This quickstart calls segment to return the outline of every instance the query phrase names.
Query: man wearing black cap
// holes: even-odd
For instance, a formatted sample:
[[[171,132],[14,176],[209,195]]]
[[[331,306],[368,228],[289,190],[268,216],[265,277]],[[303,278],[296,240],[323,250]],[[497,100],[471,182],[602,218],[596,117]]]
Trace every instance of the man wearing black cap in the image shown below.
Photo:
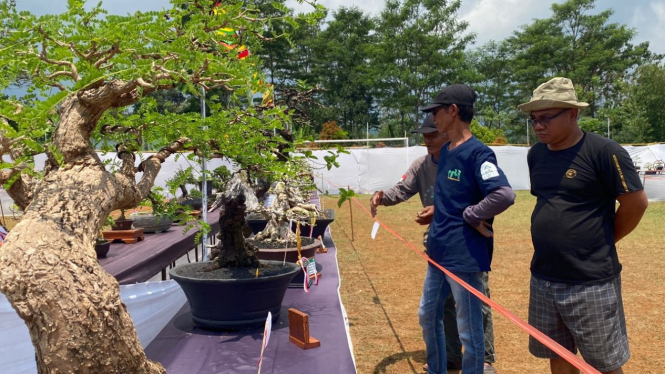
[[[482,292],[482,273],[490,270],[491,255],[493,250],[493,239],[492,225],[493,217],[501,213],[514,203],[515,196],[502,170],[498,167],[494,152],[473,136],[469,128],[474,112],[475,92],[466,85],[456,84],[447,87],[438,93],[433,103],[423,108],[424,112],[431,112],[437,129],[442,133],[447,133],[450,140],[441,148],[435,185],[434,217],[430,228],[427,246],[427,252],[430,258],[476,289]],[[432,265],[428,265],[419,310],[419,318],[426,346],[428,373],[435,374],[446,373],[446,356],[444,326],[442,319],[444,301],[452,294],[456,302],[457,322],[460,339],[464,347],[462,370],[464,374],[496,373],[493,367],[485,365],[482,302],[447,275]]]

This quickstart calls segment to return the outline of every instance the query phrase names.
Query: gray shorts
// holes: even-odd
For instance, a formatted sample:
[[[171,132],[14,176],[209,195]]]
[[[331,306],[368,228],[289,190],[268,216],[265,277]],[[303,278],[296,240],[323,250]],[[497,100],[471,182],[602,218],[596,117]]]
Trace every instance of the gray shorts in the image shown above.
[[[582,356],[587,363],[601,372],[611,371],[622,367],[628,360],[630,356],[621,292],[621,280],[619,276],[605,283],[589,285],[575,285],[549,282],[532,276],[530,284],[529,324],[545,334],[564,347],[576,354],[578,348]],[[559,356],[534,338],[530,336],[529,349],[534,356],[541,358],[558,358]]]

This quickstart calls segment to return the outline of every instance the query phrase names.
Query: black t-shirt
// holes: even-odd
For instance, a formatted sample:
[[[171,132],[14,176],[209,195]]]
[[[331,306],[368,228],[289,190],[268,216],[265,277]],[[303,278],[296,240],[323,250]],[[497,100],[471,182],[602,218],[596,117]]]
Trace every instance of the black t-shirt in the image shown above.
[[[580,284],[603,282],[611,279],[619,274],[621,269],[614,242],[615,206],[617,196],[643,189],[640,179],[627,152],[618,143],[591,133],[585,133],[581,141],[571,148],[558,151],[550,151],[545,143],[535,144],[528,153],[531,187],[531,193],[538,198],[531,219],[531,233],[535,251],[531,265],[532,275],[538,278],[561,283]]]

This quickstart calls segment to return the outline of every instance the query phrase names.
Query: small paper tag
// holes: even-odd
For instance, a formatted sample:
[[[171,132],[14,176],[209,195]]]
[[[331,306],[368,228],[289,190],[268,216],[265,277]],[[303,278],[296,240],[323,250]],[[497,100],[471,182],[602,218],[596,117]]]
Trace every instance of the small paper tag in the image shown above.
[[[374,239],[375,239],[377,233],[380,226],[379,222],[376,222],[375,220],[375,222],[372,229],[371,234],[371,238]]]
[[[269,310],[268,314],[264,329],[263,339],[261,352],[260,355],[258,365],[258,374],[260,374],[261,370],[262,361],[265,350],[270,338],[270,335],[272,327],[272,315],[270,311]]]

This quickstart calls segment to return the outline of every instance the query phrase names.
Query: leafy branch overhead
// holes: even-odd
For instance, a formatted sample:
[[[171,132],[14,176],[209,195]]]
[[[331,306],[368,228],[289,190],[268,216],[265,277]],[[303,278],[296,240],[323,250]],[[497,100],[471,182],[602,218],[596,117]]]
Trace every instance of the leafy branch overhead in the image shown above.
[[[86,122],[83,134],[104,149],[112,151],[115,144],[122,144],[126,151],[163,148],[180,139],[188,139],[180,148],[207,157],[226,157],[244,165],[267,166],[276,157],[275,148],[264,141],[265,133],[282,130],[291,121],[289,115],[298,109],[297,100],[306,96],[293,92],[284,106],[256,106],[242,99],[265,91],[266,87],[257,57],[250,53],[248,57],[239,58],[238,49],[256,50],[265,40],[266,25],[279,20],[298,27],[296,18],[285,12],[274,18],[259,17],[259,11],[242,2],[224,2],[223,7],[216,7],[218,1],[174,0],[172,9],[121,16],[107,15],[100,3],[87,11],[83,1],[70,0],[65,14],[36,16],[26,12],[18,12],[10,1],[0,2],[1,28],[4,34],[0,55],[3,71],[0,82],[5,88],[28,76],[28,96],[0,102],[0,115],[14,125],[12,131],[5,125],[3,134],[9,142],[15,139],[26,151],[25,158],[48,150],[38,139],[53,139],[53,145],[62,157],[52,157],[52,164],[56,167],[71,160],[74,153],[55,131],[67,100],[74,97],[84,105],[97,107],[95,118]],[[200,96],[202,90],[220,92],[230,99],[230,105],[219,100],[217,94],[207,96],[208,118],[201,121],[199,113],[173,113],[156,111],[152,92],[176,89],[190,96]],[[226,30],[232,30],[238,45],[230,46],[223,42]],[[318,8],[305,18],[322,17],[322,11]],[[140,110],[130,111],[124,107],[141,102]],[[249,144],[256,145],[257,152],[246,152]]]

